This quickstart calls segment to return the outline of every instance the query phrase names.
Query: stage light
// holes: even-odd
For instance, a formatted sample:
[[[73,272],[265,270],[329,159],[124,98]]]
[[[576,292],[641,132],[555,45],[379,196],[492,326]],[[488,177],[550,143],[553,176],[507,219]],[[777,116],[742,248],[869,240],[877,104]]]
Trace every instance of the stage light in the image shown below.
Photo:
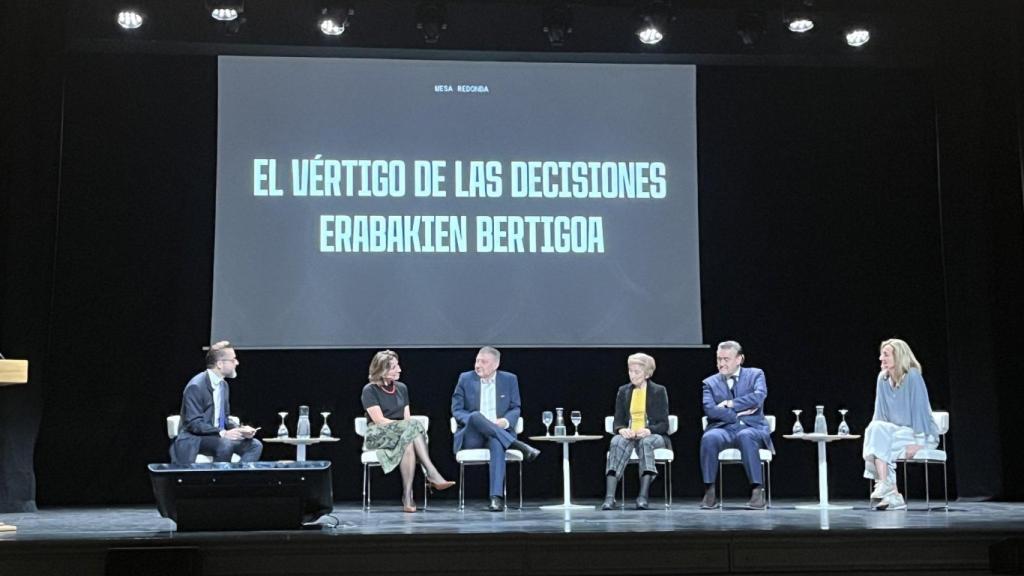
[[[742,42],[745,46],[752,46],[758,44],[766,31],[765,19],[761,13],[757,12],[741,12],[737,14],[737,33]]]
[[[805,33],[814,28],[814,21],[808,18],[796,18],[789,21],[788,25],[788,29],[792,32],[800,34]]]
[[[544,24],[542,29],[552,47],[562,47],[567,36],[572,33],[572,13],[568,5],[561,4],[561,5],[550,4],[545,9],[543,18]]]
[[[864,28],[856,28],[848,31],[845,36],[847,44],[852,47],[859,47],[864,45],[870,41],[870,32]]]
[[[648,4],[638,12],[638,25],[636,32],[639,39],[643,44],[652,45],[656,44],[662,41],[667,31],[668,25],[672,19],[672,15],[671,6],[665,2],[661,1],[656,1]]]
[[[228,1],[206,2],[206,7],[212,19],[222,22],[232,22],[237,20],[244,11],[244,0],[236,0],[234,1]]]
[[[134,10],[124,10],[118,13],[117,18],[118,25],[127,30],[133,30],[139,28],[143,23],[144,19],[141,13]]]
[[[787,11],[784,18],[788,29],[792,32],[798,34],[804,34],[813,29],[815,25],[813,9],[814,5],[814,0],[802,0],[797,6]]]
[[[321,32],[327,36],[339,36],[343,35],[350,25],[349,17],[353,15],[355,10],[336,7],[324,7],[321,11],[318,25]]]
[[[444,4],[437,2],[425,2],[418,5],[416,9],[416,28],[422,31],[425,43],[434,44],[438,42],[442,31],[447,30],[446,15],[446,10]]]

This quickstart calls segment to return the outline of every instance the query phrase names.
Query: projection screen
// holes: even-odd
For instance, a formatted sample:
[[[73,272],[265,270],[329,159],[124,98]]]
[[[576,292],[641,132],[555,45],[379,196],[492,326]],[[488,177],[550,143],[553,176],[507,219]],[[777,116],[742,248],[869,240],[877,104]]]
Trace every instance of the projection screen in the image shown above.
[[[211,336],[245,348],[466,347],[487,345],[534,347],[641,347],[702,345],[698,232],[695,67],[678,65],[440,61],[222,56],[219,60],[218,152]]]

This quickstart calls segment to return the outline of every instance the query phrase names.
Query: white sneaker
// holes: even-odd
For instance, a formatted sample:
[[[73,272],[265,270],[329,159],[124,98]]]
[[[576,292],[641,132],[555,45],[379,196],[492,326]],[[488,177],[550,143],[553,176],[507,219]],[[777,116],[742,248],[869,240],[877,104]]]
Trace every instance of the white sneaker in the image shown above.
[[[870,495],[870,499],[875,500],[879,500],[884,498],[890,494],[896,491],[895,485],[885,481],[876,481],[874,489]]]
[[[884,497],[874,506],[876,510],[884,511],[885,510],[904,510],[908,508],[902,495],[895,491],[894,491]]]

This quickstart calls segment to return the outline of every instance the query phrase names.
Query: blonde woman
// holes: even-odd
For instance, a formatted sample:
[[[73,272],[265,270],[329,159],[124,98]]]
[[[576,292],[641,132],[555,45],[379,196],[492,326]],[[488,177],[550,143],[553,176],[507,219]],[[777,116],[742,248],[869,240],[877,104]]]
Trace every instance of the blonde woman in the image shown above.
[[[403,508],[405,512],[416,512],[413,495],[413,483],[417,461],[424,467],[428,481],[435,490],[446,490],[456,483],[444,479],[430,459],[426,442],[426,433],[421,423],[411,418],[407,386],[398,381],[401,371],[397,354],[389,349],[376,353],[371,362],[368,375],[369,383],[364,386],[361,396],[362,404],[370,421],[363,446],[363,450],[375,450],[384,472],[389,473],[396,467],[400,468],[403,484]]]
[[[906,509],[905,499],[897,490],[895,481],[896,459],[911,458],[921,449],[934,449],[938,443],[938,431],[933,419],[928,393],[922,374],[922,367],[905,341],[897,339],[890,339],[881,343],[879,359],[881,370],[877,378],[874,415],[864,434],[863,457],[865,461],[864,477],[875,480],[875,485],[871,497],[874,508],[880,510]]]
[[[672,448],[668,435],[669,405],[666,388],[649,380],[656,368],[655,360],[647,354],[637,353],[627,357],[627,370],[629,382],[619,387],[616,397],[613,430],[615,434],[611,441],[606,469],[606,495],[599,509],[610,510],[615,506],[615,490],[634,449],[639,459],[640,489],[636,502],[636,509],[648,510],[650,487],[657,475],[654,451],[660,448]]]

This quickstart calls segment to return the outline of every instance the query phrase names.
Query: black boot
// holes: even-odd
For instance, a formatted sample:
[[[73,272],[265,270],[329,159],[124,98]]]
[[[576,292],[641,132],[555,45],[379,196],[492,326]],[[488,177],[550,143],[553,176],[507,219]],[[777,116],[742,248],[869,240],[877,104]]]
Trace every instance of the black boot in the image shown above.
[[[539,456],[540,452],[539,450],[519,440],[514,440],[509,447],[513,449],[520,450],[523,454],[524,460],[527,462],[531,462]]]
[[[616,475],[613,474],[606,476],[606,492],[604,500],[600,508],[602,510],[612,510],[615,504],[615,493],[617,488],[618,482]]]
[[[636,508],[639,510],[646,510],[649,508],[648,501],[650,488],[656,475],[652,474],[642,474],[640,482],[640,489],[636,501]]]

